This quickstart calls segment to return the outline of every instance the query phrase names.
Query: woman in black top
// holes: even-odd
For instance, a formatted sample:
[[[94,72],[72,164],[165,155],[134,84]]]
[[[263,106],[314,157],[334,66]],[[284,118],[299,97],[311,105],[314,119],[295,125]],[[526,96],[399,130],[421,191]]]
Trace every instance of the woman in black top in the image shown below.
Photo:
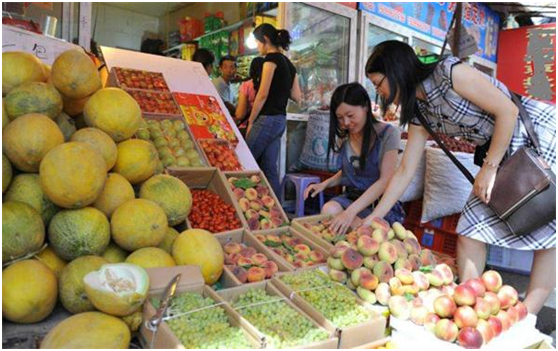
[[[295,67],[281,51],[288,50],[291,40],[289,32],[285,30],[278,30],[270,24],[263,24],[254,29],[254,35],[257,40],[258,52],[265,57],[260,84],[249,118],[246,139],[248,146],[270,183],[274,191],[278,196],[280,189],[280,184],[278,172],[278,159],[280,148],[280,141],[286,127],[286,109],[289,97],[299,103],[301,94]]]

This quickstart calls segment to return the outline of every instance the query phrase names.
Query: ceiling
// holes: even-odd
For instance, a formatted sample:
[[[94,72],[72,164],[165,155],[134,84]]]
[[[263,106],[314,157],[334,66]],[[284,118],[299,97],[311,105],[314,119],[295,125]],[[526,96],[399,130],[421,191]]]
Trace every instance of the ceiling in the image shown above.
[[[175,11],[193,4],[194,3],[180,2],[106,2],[105,5],[112,6],[131,11],[136,12],[147,15],[157,17],[162,17],[167,13]]]

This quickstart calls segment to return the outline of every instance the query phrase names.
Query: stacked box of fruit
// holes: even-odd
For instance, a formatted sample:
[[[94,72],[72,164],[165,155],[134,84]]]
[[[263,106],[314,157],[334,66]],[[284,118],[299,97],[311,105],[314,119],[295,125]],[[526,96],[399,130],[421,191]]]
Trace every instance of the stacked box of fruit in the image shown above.
[[[237,215],[236,209],[231,205],[226,203],[220,196],[209,190],[202,190],[192,189],[192,208],[188,218],[188,225],[190,228],[203,229],[213,233],[219,233],[242,228],[242,224]]]
[[[116,82],[115,82],[118,87],[125,89],[139,89],[157,91],[169,91],[168,87],[162,73],[124,68],[114,67],[112,71],[111,71],[114,75]]]
[[[224,245],[223,247],[225,254],[225,266],[238,280],[241,284],[257,282],[272,278],[279,270],[279,267],[277,263],[269,259],[264,253],[258,252],[255,248],[242,243],[231,242]]]
[[[216,301],[197,292],[190,291],[179,294],[173,298],[169,307],[169,311],[171,315],[177,316],[166,321],[167,324],[185,348],[190,349],[198,349],[202,348],[215,349],[229,348],[230,349],[250,349],[256,346],[254,341],[250,339],[244,330],[239,327],[231,325],[231,318],[227,313],[224,308],[220,306],[216,306]],[[157,309],[159,299],[152,299],[153,306]]]
[[[324,329],[316,325],[308,318],[303,315],[284,300],[283,296],[271,295],[263,289],[251,289],[236,298],[233,306],[237,312],[250,322],[260,332],[265,335],[268,348],[278,349],[289,348],[294,348],[298,346],[306,346],[329,339],[329,333]]]
[[[338,235],[332,232],[329,228],[332,217],[331,215],[317,215],[308,217],[295,219],[292,222],[292,227],[302,234],[329,251],[331,250],[336,243],[345,239],[345,235]]]
[[[156,119],[150,119],[145,122],[144,121],[135,135],[140,139],[152,141],[158,152],[159,158],[164,168],[173,167],[187,168],[196,167],[205,167],[205,162],[195,142],[188,131],[184,121],[180,118]]]
[[[238,202],[240,208],[248,221],[249,230],[261,230],[278,228],[288,224],[288,219],[275,196],[270,190],[268,183],[263,176],[257,174],[247,175],[243,173],[228,173],[227,175],[230,188],[233,192],[233,196]]]
[[[198,141],[203,151],[211,166],[218,168],[222,171],[241,171],[242,167],[234,150],[229,142],[223,139],[199,139]]]
[[[276,233],[271,233],[265,234],[260,232],[253,236],[270,249],[273,253],[282,258],[294,268],[301,268],[319,265],[325,263],[328,255],[327,251],[300,235],[290,229],[279,229]]]
[[[182,115],[171,93],[170,92],[148,91],[128,89],[124,90],[133,97],[139,105],[143,115],[159,115],[182,116]]]

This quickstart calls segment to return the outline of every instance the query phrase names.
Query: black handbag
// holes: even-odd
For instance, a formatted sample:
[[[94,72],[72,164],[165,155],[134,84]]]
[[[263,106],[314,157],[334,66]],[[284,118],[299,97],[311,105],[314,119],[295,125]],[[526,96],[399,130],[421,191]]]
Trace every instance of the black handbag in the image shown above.
[[[540,145],[532,121],[518,95],[512,92],[512,99],[519,110],[519,115],[526,129],[533,147],[522,147],[500,164],[496,177],[490,200],[488,204],[502,221],[506,223],[510,230],[517,235],[523,235],[531,233],[556,218],[556,176],[550,167],[540,155]],[[469,181],[474,184],[474,177],[446,147],[430,126],[417,108],[417,115],[422,125]]]

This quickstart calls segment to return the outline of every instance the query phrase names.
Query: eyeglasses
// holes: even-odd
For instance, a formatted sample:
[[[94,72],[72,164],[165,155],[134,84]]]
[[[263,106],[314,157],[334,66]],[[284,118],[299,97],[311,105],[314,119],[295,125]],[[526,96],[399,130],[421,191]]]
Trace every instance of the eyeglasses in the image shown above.
[[[374,86],[376,94],[375,101],[376,104],[378,104],[379,98],[379,90],[381,87],[383,83],[386,78],[385,74],[383,77],[378,84],[379,85],[375,85],[372,81],[372,83]]]

